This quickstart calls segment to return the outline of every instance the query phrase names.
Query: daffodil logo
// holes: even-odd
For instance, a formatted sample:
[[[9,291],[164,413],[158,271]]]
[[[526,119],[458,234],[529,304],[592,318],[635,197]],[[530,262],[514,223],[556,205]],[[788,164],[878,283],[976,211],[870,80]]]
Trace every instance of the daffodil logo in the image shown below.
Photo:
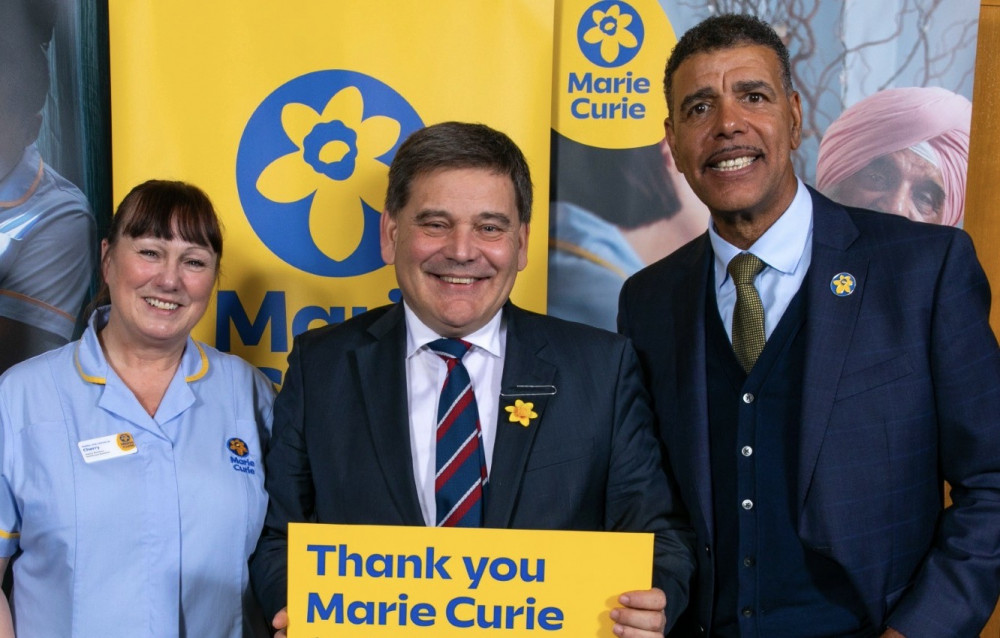
[[[831,290],[836,296],[841,297],[847,296],[853,293],[857,284],[856,279],[849,273],[842,272],[834,276],[830,283]]]
[[[346,277],[368,273],[383,266],[379,248],[379,218],[385,195],[387,168],[399,145],[409,134],[424,125],[411,105],[389,86],[367,75],[347,70],[316,71],[296,78],[275,89],[256,109],[244,129],[237,157],[237,187],[245,214],[256,234],[278,257],[296,268],[321,276]]]
[[[595,4],[586,10],[580,20],[577,33],[579,46],[584,56],[595,65],[608,68],[621,66],[629,62],[639,53],[644,37],[644,29],[642,19],[636,10],[627,3],[611,0],[606,0]]]

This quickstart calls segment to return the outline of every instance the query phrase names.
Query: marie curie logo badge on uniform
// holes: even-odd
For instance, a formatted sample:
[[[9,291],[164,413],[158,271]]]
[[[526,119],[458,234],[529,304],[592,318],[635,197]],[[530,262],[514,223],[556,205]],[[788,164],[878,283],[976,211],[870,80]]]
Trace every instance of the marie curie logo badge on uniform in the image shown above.
[[[249,452],[247,445],[242,439],[234,437],[229,439],[227,442],[228,449],[234,454],[239,457],[245,457]]]
[[[581,51],[588,60],[597,66],[609,68],[619,67],[631,61],[639,52],[645,36],[643,22],[638,12],[627,3],[610,0],[606,0],[594,4],[585,11],[578,24],[577,39]]]
[[[226,442],[226,446],[230,454],[229,461],[234,471],[252,475],[256,474],[256,462],[251,458],[249,458],[249,449],[245,442],[240,438],[232,437]]]
[[[387,167],[403,139],[424,125],[413,107],[395,90],[371,76],[348,70],[322,70],[296,77],[277,88],[261,102],[250,118],[241,137],[236,163],[237,185],[241,205],[254,232],[274,254],[293,267],[322,277],[353,277],[384,267],[379,248],[379,218],[385,195]]]

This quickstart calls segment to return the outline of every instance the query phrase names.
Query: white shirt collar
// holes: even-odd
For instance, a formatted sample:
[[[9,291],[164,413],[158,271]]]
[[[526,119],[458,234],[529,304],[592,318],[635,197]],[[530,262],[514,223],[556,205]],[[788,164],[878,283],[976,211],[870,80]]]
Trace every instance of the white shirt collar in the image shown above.
[[[477,348],[499,359],[503,354],[501,339],[502,308],[480,329],[462,338],[466,342],[470,343]],[[424,324],[404,301],[403,303],[407,336],[406,352],[409,359],[429,343],[443,337]]]
[[[792,202],[786,210],[748,250],[763,261],[768,266],[786,274],[794,272],[802,257],[811,231],[813,211],[811,195],[801,180],[797,180],[797,190]],[[724,276],[717,277],[716,288],[721,287],[728,279],[727,267],[730,260],[743,251],[719,236],[712,221],[709,225],[709,237],[715,256],[716,273]]]

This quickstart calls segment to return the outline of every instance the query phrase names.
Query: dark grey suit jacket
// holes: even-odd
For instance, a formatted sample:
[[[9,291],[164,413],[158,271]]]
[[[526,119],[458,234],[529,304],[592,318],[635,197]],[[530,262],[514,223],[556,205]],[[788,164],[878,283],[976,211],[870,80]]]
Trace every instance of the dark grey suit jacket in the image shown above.
[[[675,620],[686,604],[689,580],[694,568],[689,527],[663,469],[651,414],[633,348],[624,337],[589,327],[531,313],[507,304],[504,309],[507,331],[501,394],[498,422],[484,516],[486,527],[535,529],[648,531],[656,533],[653,583],[667,591],[669,620]],[[401,304],[375,309],[342,324],[310,331],[296,338],[285,383],[275,404],[274,430],[265,463],[270,503],[263,533],[251,564],[252,583],[266,614],[272,615],[286,604],[286,529],[289,521],[424,526],[412,470],[405,369],[406,327]],[[528,428],[509,421],[503,407],[514,402],[519,386],[555,386],[554,396],[530,396],[538,416]]]
[[[814,207],[812,262],[803,284],[807,304],[805,369],[797,476],[798,535],[804,545],[841,563],[866,607],[874,627],[891,625],[908,637],[975,636],[989,617],[1000,591],[1000,352],[988,322],[990,290],[967,235],[960,230],[909,221],[892,215],[846,208],[811,190]],[[698,569],[690,609],[703,629],[709,626],[714,590],[714,538],[705,363],[706,297],[713,254],[706,234],[633,276],[622,288],[618,328],[635,343],[652,397],[668,459],[697,535]],[[831,292],[831,279],[842,271],[854,275],[858,284],[851,296],[839,297]],[[951,482],[954,507],[942,510],[942,481]]]

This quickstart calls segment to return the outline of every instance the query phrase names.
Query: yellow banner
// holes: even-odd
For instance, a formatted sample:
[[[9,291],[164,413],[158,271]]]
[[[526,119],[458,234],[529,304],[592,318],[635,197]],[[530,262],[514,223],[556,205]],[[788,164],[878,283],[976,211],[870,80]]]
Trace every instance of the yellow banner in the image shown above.
[[[147,2],[109,0],[110,28],[114,198],[119,201],[132,186],[153,177],[194,182],[209,194],[226,223],[225,250],[217,299],[197,329],[195,337],[246,357],[279,382],[293,335],[311,327],[333,323],[400,298],[392,270],[380,261],[378,229],[388,165],[402,140],[418,127],[444,120],[481,121],[506,132],[520,145],[529,160],[536,189],[528,269],[519,276],[513,299],[522,306],[544,312],[546,291],[546,246],[554,7],[552,0],[499,0],[469,3],[465,0],[333,2],[238,0]]]
[[[311,638],[364,636],[495,636],[512,637],[550,635],[578,638],[612,635],[609,611],[615,607],[620,593],[651,587],[653,534],[629,533],[332,525],[293,523],[289,525],[288,605],[290,638]]]
[[[675,34],[658,0],[558,0],[555,69],[553,76],[553,128],[565,137],[592,147],[615,149],[634,148],[658,143],[664,136],[663,122],[667,114],[662,84],[665,61],[676,42]]]

